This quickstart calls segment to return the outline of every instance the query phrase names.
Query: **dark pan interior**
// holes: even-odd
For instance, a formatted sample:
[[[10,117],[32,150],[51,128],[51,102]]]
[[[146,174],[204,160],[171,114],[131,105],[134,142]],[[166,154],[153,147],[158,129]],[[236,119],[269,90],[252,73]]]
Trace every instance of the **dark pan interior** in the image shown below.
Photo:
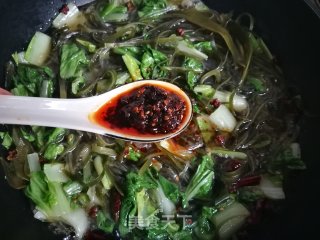
[[[302,95],[305,112],[301,122],[301,132],[300,141],[302,149],[302,156],[307,164],[307,170],[300,173],[292,173],[287,179],[285,191],[287,198],[284,208],[275,216],[268,216],[263,223],[253,227],[250,231],[249,239],[309,239],[317,234],[319,210],[318,196],[320,195],[320,189],[318,185],[320,178],[318,173],[320,165],[318,152],[320,132],[319,128],[320,118],[320,102],[317,98],[319,94],[318,85],[319,78],[320,32],[320,20],[304,1],[300,0],[285,1],[281,0],[206,0],[208,5],[221,12],[227,12],[234,10],[235,14],[244,11],[250,12],[255,18],[256,30],[265,40],[275,55],[287,78],[288,84],[294,91],[298,90]],[[4,65],[9,59],[12,52],[16,50],[22,50],[36,30],[46,29],[50,20],[65,1],[59,0],[0,0],[0,66]],[[63,238],[53,235],[48,229],[48,225],[34,219],[28,202],[24,197],[23,192],[12,189],[6,183],[1,168],[0,173],[0,239],[5,240],[45,239],[50,240]],[[0,86],[3,78],[3,67],[0,67]],[[81,4],[88,1],[84,0],[74,1]]]

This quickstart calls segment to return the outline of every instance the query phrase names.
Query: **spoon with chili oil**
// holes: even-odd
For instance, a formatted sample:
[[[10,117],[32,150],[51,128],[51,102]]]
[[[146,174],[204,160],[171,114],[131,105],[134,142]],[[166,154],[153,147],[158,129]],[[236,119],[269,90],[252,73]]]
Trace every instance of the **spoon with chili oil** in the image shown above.
[[[191,120],[192,114],[192,105],[190,99],[184,91],[175,85],[167,82],[155,80],[143,80],[133,82],[122,86],[100,95],[91,97],[74,99],[65,99],[0,95],[0,123],[5,124],[29,125],[66,128],[96,133],[132,141],[153,142],[159,141],[175,136],[185,129]]]

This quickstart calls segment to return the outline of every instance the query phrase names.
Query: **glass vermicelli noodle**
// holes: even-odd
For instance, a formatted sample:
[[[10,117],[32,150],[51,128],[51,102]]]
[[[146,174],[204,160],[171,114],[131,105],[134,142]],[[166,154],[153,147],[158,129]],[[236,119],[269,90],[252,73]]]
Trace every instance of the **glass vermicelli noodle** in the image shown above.
[[[54,232],[63,234],[70,239],[175,239],[228,239],[234,236],[245,236],[247,227],[257,222],[264,206],[276,206],[284,200],[283,181],[288,170],[305,169],[297,139],[299,131],[298,123],[300,111],[299,98],[290,92],[280,68],[276,64],[274,57],[264,42],[254,31],[254,18],[246,12],[237,17],[230,14],[221,14],[208,8],[199,1],[139,0],[129,1],[112,0],[108,1],[96,1],[80,7],[72,3],[63,5],[47,32],[36,32],[25,51],[13,53],[6,67],[5,87],[12,95],[57,98],[80,98],[98,95],[130,82],[151,79],[171,82],[185,91],[193,102],[193,117],[186,130],[173,138],[154,143],[132,142],[91,133],[67,129],[32,126],[7,125],[0,128],[1,160],[8,184],[14,188],[22,190],[32,203],[35,218],[49,223]],[[148,107],[148,116],[141,116],[147,126],[151,126],[152,107]],[[137,104],[145,105],[147,100],[140,100]]]

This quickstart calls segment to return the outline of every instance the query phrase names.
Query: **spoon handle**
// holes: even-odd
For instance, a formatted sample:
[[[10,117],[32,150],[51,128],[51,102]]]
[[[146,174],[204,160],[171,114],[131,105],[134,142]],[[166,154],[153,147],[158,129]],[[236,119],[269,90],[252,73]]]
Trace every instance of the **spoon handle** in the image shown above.
[[[30,125],[41,126],[56,127],[83,130],[87,131],[91,129],[95,129],[94,132],[97,132],[96,125],[89,121],[89,113],[95,110],[95,104],[94,97],[83,99],[64,99],[46,98],[32,97],[8,96],[0,95],[0,123],[7,124]],[[104,133],[103,129],[101,129],[101,133]]]

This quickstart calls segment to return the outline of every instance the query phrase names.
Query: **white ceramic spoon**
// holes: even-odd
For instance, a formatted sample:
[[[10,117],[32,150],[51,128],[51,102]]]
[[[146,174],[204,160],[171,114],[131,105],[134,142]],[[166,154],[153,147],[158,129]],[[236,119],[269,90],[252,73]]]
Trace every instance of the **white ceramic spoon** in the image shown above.
[[[100,95],[91,97],[75,99],[67,99],[47,98],[0,95],[0,123],[7,124],[29,125],[55,127],[67,128],[107,135],[114,137],[135,141],[152,142],[158,141],[172,137],[180,133],[188,124],[192,116],[192,106],[189,97],[177,86],[167,82],[152,80],[144,80],[127,84]],[[186,109],[184,120],[176,131],[166,134],[131,135],[122,131],[118,131],[114,129],[104,127],[98,124],[92,119],[92,115],[101,107],[109,101],[119,95],[132,89],[145,85],[145,84],[163,87],[166,89],[171,89],[185,100],[186,104]]]

